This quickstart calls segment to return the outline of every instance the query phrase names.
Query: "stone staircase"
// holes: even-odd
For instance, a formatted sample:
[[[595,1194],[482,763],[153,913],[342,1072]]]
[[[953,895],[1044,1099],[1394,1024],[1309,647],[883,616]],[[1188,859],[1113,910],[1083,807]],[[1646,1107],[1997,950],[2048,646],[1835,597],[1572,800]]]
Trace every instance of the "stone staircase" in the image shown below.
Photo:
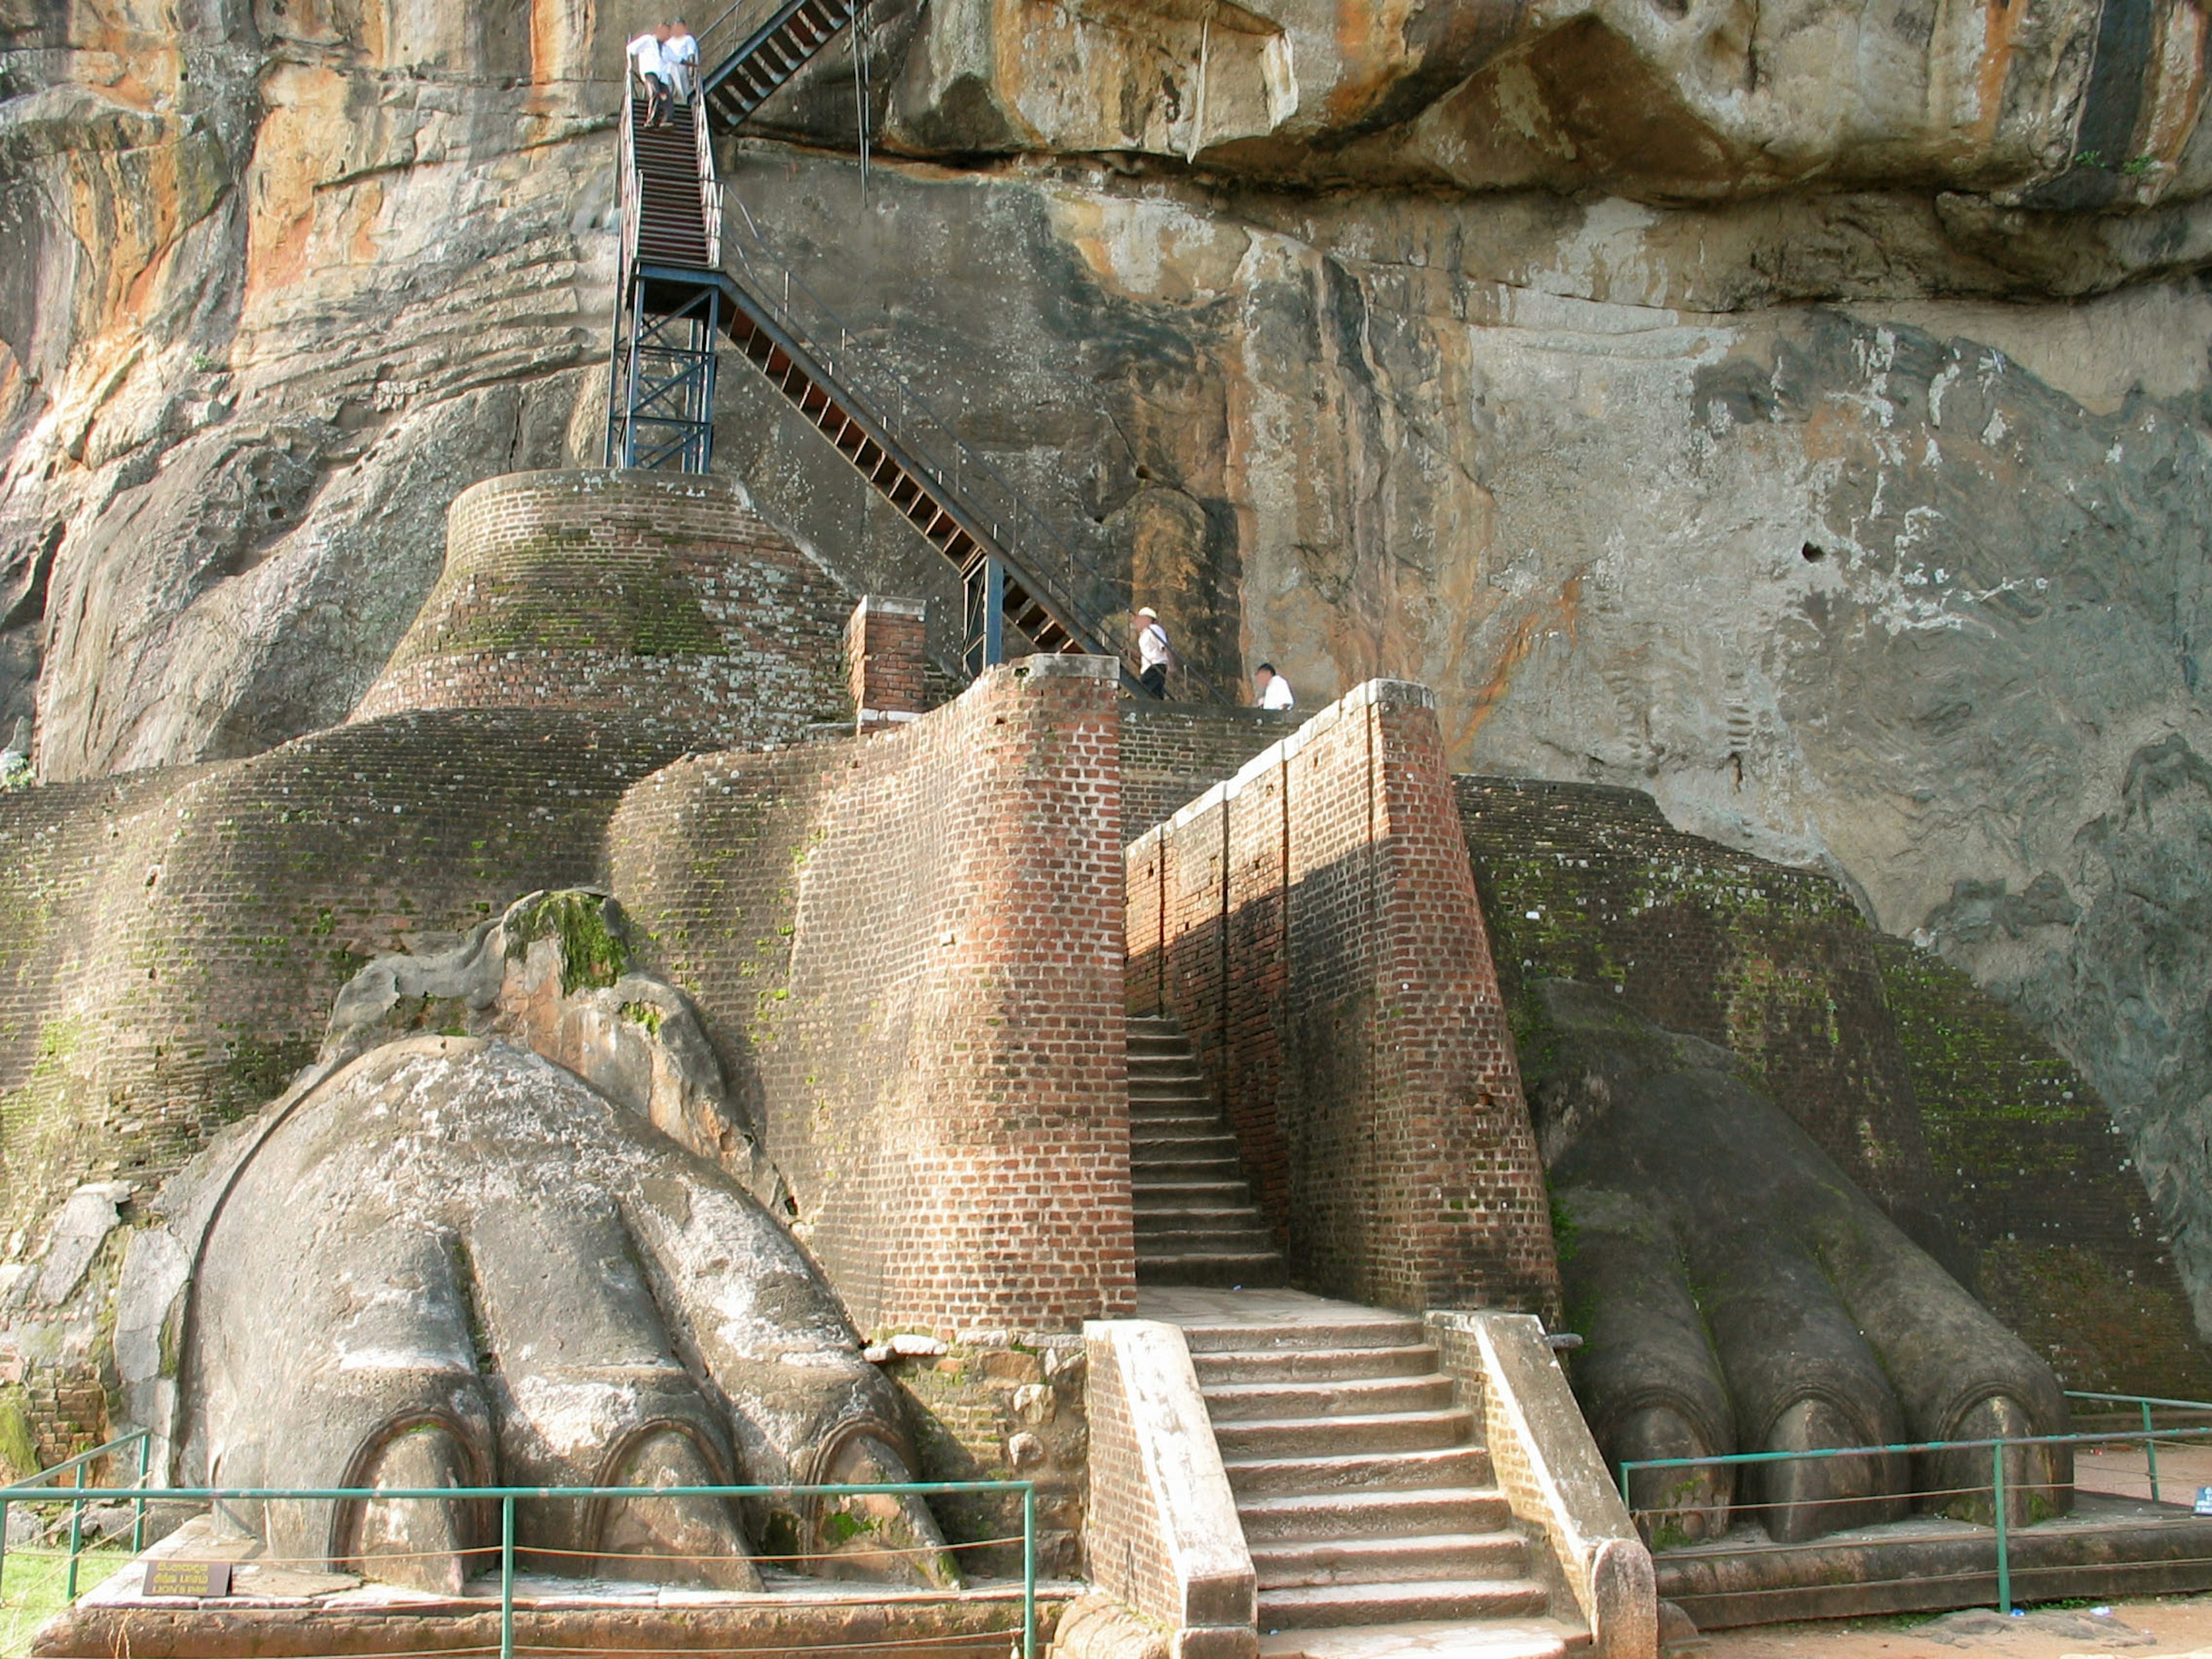
[[[1189,1042],[1177,1023],[1167,1018],[1133,1016],[1128,1019],[1127,1053],[1132,1172],[1138,1279],[1140,1284],[1261,1287],[1285,1284],[1285,1264],[1249,1188],[1234,1134],[1208,1093]]]
[[[1348,1656],[1417,1647],[1540,1659],[1588,1644],[1587,1631],[1551,1617],[1552,1600],[1493,1477],[1476,1419],[1459,1405],[1420,1321],[1408,1316],[1282,1291],[1234,1291],[1161,1288],[1139,1291],[1139,1316],[1182,1326],[1257,1574],[1259,1630],[1267,1655]]]

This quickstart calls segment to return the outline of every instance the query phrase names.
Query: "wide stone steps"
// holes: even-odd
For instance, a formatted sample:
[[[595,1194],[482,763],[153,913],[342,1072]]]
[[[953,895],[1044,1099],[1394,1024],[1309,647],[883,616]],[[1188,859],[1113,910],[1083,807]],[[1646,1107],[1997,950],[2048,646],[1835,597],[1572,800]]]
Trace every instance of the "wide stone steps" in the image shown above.
[[[1263,1352],[1192,1352],[1195,1375],[1205,1387],[1250,1382],[1280,1382],[1307,1379],[1331,1380],[1426,1375],[1437,1368],[1438,1354],[1433,1346],[1425,1343],[1397,1346],[1354,1347],[1315,1349],[1278,1349]]]
[[[1359,1490],[1243,1498],[1237,1504],[1248,1541],[1253,1547],[1278,1541],[1372,1538],[1417,1538],[1426,1534],[1498,1532],[1511,1526],[1510,1504],[1497,1488],[1441,1486],[1401,1491]]]
[[[1366,1452],[1447,1449],[1465,1443],[1474,1431],[1472,1414],[1456,1407],[1446,1410],[1398,1413],[1369,1416],[1320,1417],[1290,1419],[1214,1421],[1215,1437],[1224,1459],[1233,1455],[1278,1459],[1337,1453],[1350,1444]]]
[[[1351,1452],[1326,1456],[1224,1457],[1224,1468],[1233,1492],[1239,1495],[1284,1495],[1335,1491],[1406,1489],[1439,1486],[1483,1486],[1491,1485],[1492,1471],[1486,1448],[1463,1445],[1393,1453]]]
[[[1487,1533],[1436,1533],[1419,1537],[1339,1538],[1267,1541],[1249,1546],[1260,1590],[1361,1583],[1513,1579],[1525,1577],[1528,1566],[1527,1542],[1516,1533],[1499,1528]]]
[[[1273,1236],[1256,1206],[1243,1172],[1238,1143],[1224,1121],[1180,1027],[1164,1018],[1137,1017],[1127,1023],[1132,1180],[1139,1279],[1143,1283],[1227,1287],[1281,1285],[1285,1272]]]
[[[1261,1631],[1370,1625],[1401,1621],[1466,1621],[1543,1614],[1548,1608],[1549,1594],[1535,1581],[1517,1577],[1496,1580],[1437,1580],[1301,1587],[1261,1591],[1258,1597]]]
[[[1201,1382],[1212,1417],[1217,1424],[1241,1419],[1364,1418],[1396,1413],[1445,1411],[1454,1407],[1454,1390],[1449,1378],[1432,1371],[1429,1374],[1322,1379],[1303,1382],[1224,1382],[1210,1385]]]
[[[1462,1406],[1422,1322],[1411,1316],[1284,1291],[1213,1296],[1196,1290],[1139,1293],[1182,1326],[1257,1576],[1263,1655],[1287,1656],[1306,1650],[1277,1644],[1285,1632],[1328,1631],[1331,1659],[1402,1654],[1487,1656],[1493,1630],[1514,1659],[1564,1652],[1577,1632],[1548,1619],[1550,1598],[1504,1494],[1498,1490],[1477,1417]]]

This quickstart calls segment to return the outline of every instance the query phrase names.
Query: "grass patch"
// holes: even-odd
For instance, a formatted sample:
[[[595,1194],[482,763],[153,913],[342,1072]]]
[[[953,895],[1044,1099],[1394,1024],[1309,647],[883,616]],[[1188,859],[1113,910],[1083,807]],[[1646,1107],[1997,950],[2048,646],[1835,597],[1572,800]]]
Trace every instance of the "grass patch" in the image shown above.
[[[0,1659],[15,1659],[29,1654],[35,1632],[64,1606],[68,1564],[66,1549],[41,1546],[35,1548],[8,1549],[0,1575]],[[83,1550],[79,1556],[79,1595],[91,1590],[130,1559],[130,1552],[119,1544]]]

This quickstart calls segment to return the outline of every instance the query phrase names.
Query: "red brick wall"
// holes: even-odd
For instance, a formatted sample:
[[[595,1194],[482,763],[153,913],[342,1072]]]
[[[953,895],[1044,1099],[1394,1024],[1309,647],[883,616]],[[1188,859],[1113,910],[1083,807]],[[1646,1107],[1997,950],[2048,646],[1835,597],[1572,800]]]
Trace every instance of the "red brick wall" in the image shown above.
[[[922,1328],[948,1337],[991,1329],[1055,1330],[1133,1307],[1123,995],[1117,696],[1110,659],[1036,658],[992,671],[956,702],[871,740],[780,757],[716,757],[684,763],[635,790],[611,834],[613,884],[671,975],[696,993],[793,1196],[803,1234],[864,1328]]]
[[[1296,1281],[1313,1290],[1404,1308],[1485,1304],[1550,1312],[1559,1299],[1547,1197],[1430,694],[1418,686],[1378,680],[1358,689],[1127,848],[1129,1009],[1180,1018],[1239,1136],[1259,1199],[1283,1238]]]
[[[486,480],[459,494],[449,511],[446,568],[409,632],[355,713],[356,721],[418,708],[510,708],[622,714],[649,730],[667,729],[702,747],[793,740],[820,723],[850,720],[840,646],[849,594],[781,533],[752,513],[726,480],[655,473],[581,471],[519,473]]]
[[[863,732],[916,716],[929,708],[925,605],[921,601],[868,596],[855,605],[845,629],[848,690],[857,712],[859,726]]]

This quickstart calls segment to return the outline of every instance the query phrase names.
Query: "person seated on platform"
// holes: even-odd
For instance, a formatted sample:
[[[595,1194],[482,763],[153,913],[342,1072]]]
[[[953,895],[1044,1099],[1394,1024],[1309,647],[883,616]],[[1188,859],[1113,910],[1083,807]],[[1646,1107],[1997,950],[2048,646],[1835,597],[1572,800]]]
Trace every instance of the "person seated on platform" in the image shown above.
[[[629,59],[643,88],[647,107],[647,125],[655,126],[665,124],[670,101],[668,71],[663,48],[670,32],[665,24],[641,33],[629,42],[626,49]]]
[[[685,21],[679,17],[671,28],[662,48],[665,77],[674,98],[689,105],[697,82],[698,46]]]
[[[1293,708],[1295,701],[1292,689],[1286,678],[1280,674],[1271,663],[1261,663],[1255,672],[1255,684],[1258,707],[1263,709],[1283,710]]]
[[[1139,621],[1139,647],[1140,661],[1140,683],[1152,696],[1164,701],[1168,671],[1176,659],[1165,630],[1154,610],[1146,606],[1136,612]]]

